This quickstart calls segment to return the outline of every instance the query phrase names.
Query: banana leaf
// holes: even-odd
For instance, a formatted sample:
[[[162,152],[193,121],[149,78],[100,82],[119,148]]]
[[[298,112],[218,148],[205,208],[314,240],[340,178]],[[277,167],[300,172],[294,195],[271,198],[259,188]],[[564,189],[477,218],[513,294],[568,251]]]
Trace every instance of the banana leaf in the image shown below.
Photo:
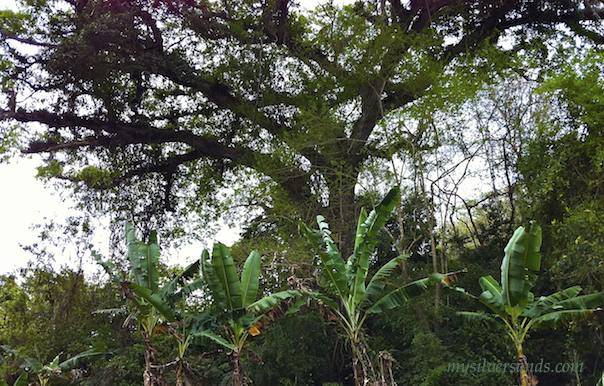
[[[220,282],[227,298],[228,309],[233,310],[241,308],[242,304],[241,285],[234,262],[227,247],[221,243],[216,243],[214,246],[211,262],[211,266],[216,276]]]
[[[218,278],[212,265],[209,260],[210,256],[208,252],[204,250],[202,253],[202,261],[203,259],[202,268],[203,276],[211,291],[215,304],[222,309],[227,309],[229,306],[229,301],[227,297],[227,293],[224,288],[221,282]]]
[[[129,284],[136,294],[148,302],[168,321],[173,322],[175,319],[173,312],[169,305],[156,293],[153,293],[150,288],[146,288],[135,283]]]
[[[157,243],[157,236],[155,231],[151,232],[149,244],[137,241],[134,227],[132,223],[126,223],[126,240],[128,247],[128,256],[132,267],[133,275],[133,280],[139,285],[148,288],[154,293],[158,292],[158,285],[159,281],[156,267],[159,261],[159,247]]]
[[[159,295],[171,305],[173,305],[185,298],[193,291],[202,287],[204,281],[199,278],[192,283],[186,286],[183,286],[186,280],[190,279],[200,272],[201,262],[201,258],[190,265],[181,273],[161,288]],[[179,291],[179,286],[181,287]]]
[[[132,277],[135,282],[140,285],[144,285],[145,280],[145,276],[141,260],[139,256],[139,244],[136,238],[135,229],[132,223],[127,222],[126,225],[126,242],[128,250],[128,255],[132,269]]]
[[[558,303],[562,308],[566,310],[577,309],[588,309],[600,307],[604,304],[604,292],[599,292],[597,293],[584,295],[564,300],[562,300]]]
[[[186,299],[191,293],[197,290],[202,288],[206,282],[203,277],[201,277],[188,284],[184,286],[176,293],[170,297],[170,303],[174,305],[181,301],[182,299]]]
[[[382,292],[386,286],[381,282],[390,276],[393,270],[394,270],[399,266],[400,262],[408,258],[408,255],[401,255],[395,258],[394,258],[380,268],[372,278],[366,288],[364,296],[359,304],[362,306],[370,302],[369,296],[379,296]]]
[[[260,269],[261,265],[261,255],[256,251],[252,251],[246,261],[242,272],[241,283],[242,305],[245,308],[255,301],[258,294]]]
[[[369,265],[369,261],[375,247],[377,241],[376,236],[387,220],[398,201],[399,190],[398,187],[393,187],[376,207],[365,217],[363,209],[359,221],[353,255],[348,259],[347,270],[347,274],[353,275],[350,291],[352,296],[352,304],[359,304],[364,296],[366,288],[365,283],[367,276]]]
[[[345,261],[341,258],[337,247],[331,238],[327,223],[324,222],[323,216],[317,216],[317,220],[320,230],[312,230],[302,222],[300,225],[301,232],[318,252],[321,259],[321,264],[323,268],[323,274],[327,276],[329,284],[333,287],[339,299],[347,299],[349,294],[348,280],[345,274]]]
[[[248,311],[253,312],[257,314],[262,314],[268,311],[281,303],[285,300],[295,298],[299,298],[305,295],[311,296],[314,293],[310,292],[301,290],[288,290],[284,291],[281,291],[265,297],[255,302],[250,304],[247,308]]]
[[[532,320],[532,328],[542,328],[555,327],[566,323],[582,321],[590,317],[594,312],[602,310],[597,308],[595,309],[572,309],[556,311],[548,313]]]
[[[429,277],[412,282],[389,293],[380,299],[371,307],[365,312],[370,313],[379,313],[397,307],[422,294],[429,288],[434,286],[436,282],[443,282],[444,275],[432,273]]]
[[[116,266],[110,261],[103,261],[101,255],[95,251],[91,251],[91,254],[98,264],[102,266],[105,271],[110,277],[114,282],[119,284],[121,282],[120,277],[120,273]]]
[[[23,368],[30,368],[32,372],[37,372],[41,371],[43,367],[37,359],[24,355],[20,354],[18,351],[7,345],[1,345],[0,347],[6,352],[25,361],[21,366]]]
[[[460,311],[460,312],[455,313],[460,316],[464,319],[468,321],[474,321],[487,322],[491,323],[496,321],[493,316],[479,312],[464,311]]]
[[[503,303],[502,294],[502,289],[501,287],[491,275],[484,277],[479,278],[479,283],[483,291],[479,297],[479,301],[483,303],[501,317],[504,318],[508,315],[505,309],[505,305]]]
[[[63,371],[67,371],[78,368],[98,360],[102,360],[108,358],[114,354],[105,351],[105,343],[100,343],[96,344],[92,348],[62,362],[57,366]]]
[[[530,304],[521,315],[532,319],[537,318],[547,313],[555,311],[561,308],[560,302],[566,300],[574,298],[579,294],[582,289],[580,286],[574,286],[545,297],[541,297]]]
[[[218,343],[231,351],[235,350],[237,348],[236,347],[225,339],[218,335],[208,330],[203,331],[192,334],[193,337],[205,337],[210,339]]]
[[[529,270],[537,271],[540,267],[541,254],[539,252],[542,239],[540,226],[532,224],[529,233],[522,226],[517,229],[504,250],[505,254],[501,267],[502,280],[501,281],[503,304],[514,308],[521,300],[527,296],[532,285],[531,278],[535,278]]]

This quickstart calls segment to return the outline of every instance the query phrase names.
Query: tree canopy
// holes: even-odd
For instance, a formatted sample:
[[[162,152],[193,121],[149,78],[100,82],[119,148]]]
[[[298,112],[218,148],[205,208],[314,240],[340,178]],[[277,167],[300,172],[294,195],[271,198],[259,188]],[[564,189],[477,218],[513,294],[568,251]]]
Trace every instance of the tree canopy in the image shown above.
[[[418,120],[440,108],[459,107],[466,97],[490,79],[492,73],[510,68],[523,74],[548,57],[546,41],[565,30],[601,43],[604,36],[599,26],[603,11],[601,1],[468,1],[464,0],[355,2],[350,4],[323,3],[310,12],[287,0],[220,2],[184,0],[126,1],[50,0],[22,2],[17,11],[2,11],[0,24],[2,94],[2,150],[19,146],[24,153],[45,155],[39,176],[65,181],[85,208],[96,213],[111,211],[118,219],[131,218],[182,232],[183,219],[195,212],[199,228],[227,207],[238,206],[249,217],[296,225],[299,218],[309,220],[320,213],[332,219],[332,229],[343,251],[351,252],[357,208],[356,196],[362,171],[374,160],[389,160],[392,154],[413,144],[413,132],[389,139],[389,118],[403,110],[415,109]]]

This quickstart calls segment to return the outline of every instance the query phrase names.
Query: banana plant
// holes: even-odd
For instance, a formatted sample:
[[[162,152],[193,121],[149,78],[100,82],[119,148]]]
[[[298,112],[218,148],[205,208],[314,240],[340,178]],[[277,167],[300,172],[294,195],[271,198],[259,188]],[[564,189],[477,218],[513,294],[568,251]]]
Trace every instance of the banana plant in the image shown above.
[[[532,271],[540,270],[542,234],[541,228],[535,224],[531,224],[530,230],[526,231],[524,227],[519,227],[512,236],[504,250],[504,256],[501,267],[501,285],[492,276],[480,277],[479,283],[483,291],[478,300],[488,307],[493,312],[492,316],[477,312],[461,312],[460,314],[471,319],[497,319],[504,325],[510,338],[513,342],[518,356],[519,382],[522,386],[536,385],[536,379],[528,370],[527,361],[523,348],[527,333],[532,329],[553,327],[569,322],[576,322],[588,317],[604,303],[604,292],[578,296],[582,289],[577,285],[547,296],[535,297],[531,290],[536,276]]]
[[[176,305],[187,298],[189,294],[203,286],[203,279],[199,277],[186,284],[189,280],[194,278],[196,274],[200,272],[201,260],[196,261],[161,288],[159,288],[159,276],[157,268],[159,263],[160,251],[155,230],[150,233],[149,244],[137,241],[133,224],[126,223],[126,240],[131,271],[129,279],[123,280],[114,264],[109,261],[103,261],[98,254],[93,252],[93,256],[115,282],[119,284],[123,295],[128,299],[135,309],[126,319],[125,324],[133,319],[137,320],[140,332],[146,344],[145,360],[146,368],[143,377],[145,386],[162,386],[166,384],[163,378],[163,368],[156,365],[158,353],[153,342],[155,334],[169,332],[176,338],[180,348],[182,337],[171,327],[166,324],[176,322]],[[176,377],[181,379],[180,369]],[[181,363],[178,368],[182,369]]]
[[[261,263],[261,255],[255,251],[251,252],[244,264],[242,273],[240,278],[233,260],[227,247],[220,243],[215,243],[211,257],[209,252],[204,250],[202,254],[202,271],[212,296],[213,303],[212,308],[197,316],[196,321],[193,325],[193,336],[208,338],[229,350],[229,362],[232,372],[232,383],[235,386],[245,385],[250,383],[242,365],[241,359],[246,341],[250,335],[254,336],[260,333],[265,322],[263,313],[276,307],[286,300],[301,297],[305,292],[293,290],[278,292],[256,301],[259,290],[259,282]],[[287,310],[293,313],[302,302]],[[256,359],[256,355],[248,352],[248,357],[252,360]]]
[[[330,289],[338,302],[333,301],[326,295],[320,299],[336,316],[350,343],[353,354],[353,369],[356,386],[375,381],[376,373],[363,334],[363,325],[368,315],[382,312],[396,307],[423,293],[429,288],[440,282],[446,285],[456,277],[452,274],[446,275],[435,273],[428,277],[388,291],[384,282],[407,256],[403,255],[394,258],[381,267],[367,284],[367,279],[370,260],[375,248],[378,233],[397,203],[400,192],[397,187],[393,187],[382,200],[368,215],[364,208],[360,214],[353,253],[346,261],[342,258],[323,216],[317,216],[318,229],[312,229],[301,223],[301,230],[318,253],[318,263],[322,268],[322,274],[326,279]]]
[[[43,365],[36,359],[19,353],[9,346],[5,345],[0,346],[6,352],[19,358],[24,361],[21,366],[26,371],[15,381],[14,386],[27,385],[28,372],[37,375],[39,386],[48,386],[53,378],[69,378],[70,371],[92,362],[110,357],[112,353],[105,351],[105,343],[94,344],[92,348],[60,362],[61,353],[55,357],[53,361],[48,364]],[[0,386],[6,385],[6,381],[0,381]]]

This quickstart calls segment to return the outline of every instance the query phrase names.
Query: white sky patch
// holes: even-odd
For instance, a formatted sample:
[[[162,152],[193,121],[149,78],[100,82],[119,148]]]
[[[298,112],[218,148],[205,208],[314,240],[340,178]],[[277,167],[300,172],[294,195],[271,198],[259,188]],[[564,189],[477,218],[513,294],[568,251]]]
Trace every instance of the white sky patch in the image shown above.
[[[39,241],[39,230],[32,229],[33,225],[42,224],[49,218],[62,225],[69,216],[76,216],[83,213],[73,209],[75,202],[67,200],[63,201],[56,190],[50,186],[46,187],[43,182],[35,178],[37,168],[41,163],[39,159],[15,158],[8,164],[0,164],[0,178],[2,182],[0,190],[0,245],[2,246],[0,254],[0,276],[27,266],[28,262],[35,260],[35,256],[23,249],[21,245],[30,245]],[[239,238],[239,229],[231,229],[221,224],[220,230],[214,239],[203,242],[195,242],[176,250],[162,250],[162,258],[170,265],[187,265],[199,259],[203,250],[211,247],[216,240],[230,246]],[[49,248],[49,251],[54,253],[55,260],[51,265],[57,270],[64,266],[79,270],[80,259],[75,248],[68,245],[64,248]],[[96,224],[96,235],[93,248],[104,256],[108,256],[109,246],[109,234]],[[89,251],[84,251],[81,268],[89,274],[99,269],[98,265],[92,261]]]
[[[33,224],[42,223],[44,218],[55,219],[59,221],[77,212],[70,210],[70,204],[63,202],[57,194],[53,194],[55,189],[45,187],[43,183],[35,178],[36,168],[41,162],[35,159],[17,158],[11,160],[11,164],[0,164],[0,180],[2,184],[0,191],[0,245],[2,245],[2,252],[0,252],[0,275],[18,268],[24,267],[33,256],[21,248],[19,244],[26,245],[37,242],[38,232],[30,228]]]

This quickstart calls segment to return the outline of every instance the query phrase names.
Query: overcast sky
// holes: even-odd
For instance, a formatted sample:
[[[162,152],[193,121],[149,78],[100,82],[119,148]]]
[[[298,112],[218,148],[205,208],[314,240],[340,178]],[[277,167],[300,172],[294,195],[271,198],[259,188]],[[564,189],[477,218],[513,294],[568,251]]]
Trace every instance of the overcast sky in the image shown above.
[[[32,254],[23,250],[21,245],[29,245],[38,241],[39,230],[32,229],[32,225],[44,223],[46,219],[53,219],[58,223],[63,223],[68,216],[78,214],[78,212],[69,208],[74,204],[68,201],[64,202],[53,187],[45,187],[43,183],[35,178],[36,168],[40,163],[38,159],[15,158],[8,164],[0,164],[0,209],[0,276],[26,266],[29,261],[34,259]],[[198,242],[182,248],[176,251],[163,251],[170,254],[170,265],[177,264],[186,265],[199,258],[204,248],[209,248],[214,242],[219,241],[229,246],[238,239],[238,230],[224,228],[217,235],[215,239],[208,240],[204,243]],[[78,268],[78,260],[74,251],[68,248],[64,251],[54,250],[56,260],[53,265],[57,269],[64,265],[74,269]],[[96,249],[103,253],[107,253],[108,247],[108,235],[104,234],[94,241]],[[98,268],[91,260],[87,252],[83,268],[90,273]]]

